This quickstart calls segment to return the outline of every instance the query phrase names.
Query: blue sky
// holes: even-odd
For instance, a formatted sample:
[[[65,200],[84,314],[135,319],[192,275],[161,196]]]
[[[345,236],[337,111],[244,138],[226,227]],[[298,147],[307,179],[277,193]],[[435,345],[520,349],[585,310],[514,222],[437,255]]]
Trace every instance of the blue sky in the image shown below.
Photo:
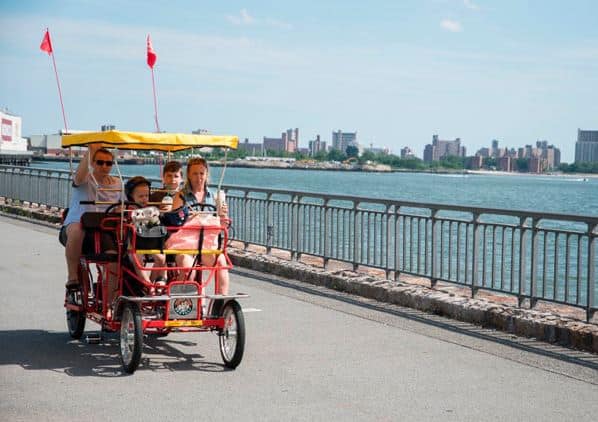
[[[155,72],[161,130],[184,133],[202,127],[216,134],[235,134],[255,142],[266,136],[278,136],[285,129],[299,127],[301,147],[318,134],[329,142],[332,130],[357,131],[360,144],[390,147],[397,154],[402,146],[412,146],[419,157],[436,132],[442,140],[460,137],[470,154],[498,138],[502,146],[517,147],[543,138],[561,148],[564,162],[573,160],[577,128],[598,130],[598,1],[501,0],[303,1],[298,2],[184,1],[161,2],[141,1],[114,2],[108,0],[0,1],[0,105],[23,117],[23,135],[57,132],[63,125],[51,59],[38,49],[46,26],[50,28],[70,128],[93,130],[108,122],[123,130],[154,131],[151,73],[145,62],[145,37],[150,33],[158,56]]]

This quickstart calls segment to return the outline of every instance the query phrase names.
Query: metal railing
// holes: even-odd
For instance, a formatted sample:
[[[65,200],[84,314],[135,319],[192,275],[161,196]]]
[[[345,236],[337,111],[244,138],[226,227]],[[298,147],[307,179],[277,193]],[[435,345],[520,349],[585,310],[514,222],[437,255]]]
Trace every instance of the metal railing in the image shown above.
[[[473,296],[479,288],[516,295],[520,305],[527,299],[532,307],[539,300],[569,305],[585,309],[589,321],[595,311],[598,293],[596,252],[598,217],[442,205],[257,188],[226,185],[227,200],[234,223],[233,239],[249,244],[263,245],[268,253],[274,248],[289,251],[293,260],[304,254],[322,258],[325,266],[330,259],[350,263],[353,267],[364,266],[385,270],[387,277],[407,274],[429,278],[434,286],[439,280],[470,287]],[[0,196],[60,207],[67,206],[70,187],[69,172],[0,166]]]

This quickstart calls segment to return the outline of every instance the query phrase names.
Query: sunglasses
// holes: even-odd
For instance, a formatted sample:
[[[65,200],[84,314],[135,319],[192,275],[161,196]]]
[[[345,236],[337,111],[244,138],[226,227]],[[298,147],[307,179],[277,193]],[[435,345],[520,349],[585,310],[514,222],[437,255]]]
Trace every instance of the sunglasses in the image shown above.
[[[94,162],[100,166],[105,166],[103,165],[109,166],[109,167],[113,165],[114,162],[110,160],[97,160]]]

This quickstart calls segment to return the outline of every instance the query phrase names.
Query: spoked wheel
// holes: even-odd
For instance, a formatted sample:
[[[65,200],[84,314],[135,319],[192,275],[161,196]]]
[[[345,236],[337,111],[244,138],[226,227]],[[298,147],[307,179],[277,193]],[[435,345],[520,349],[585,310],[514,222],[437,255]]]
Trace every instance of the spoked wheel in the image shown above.
[[[243,357],[245,341],[245,327],[244,318],[241,307],[237,301],[233,300],[226,304],[222,312],[222,316],[224,319],[224,327],[219,334],[219,342],[221,355],[225,366],[234,370],[240,363]]]
[[[66,316],[67,324],[70,336],[74,339],[80,339],[84,331],[85,326],[86,318],[85,312],[78,311],[67,309],[66,312]],[[80,301],[77,296],[81,294],[79,290],[71,290],[67,292],[67,301],[72,304],[79,304]]]
[[[141,359],[143,340],[142,320],[139,308],[134,302],[127,302],[124,306],[121,318],[120,337],[120,352],[123,368],[126,373],[133,373],[138,367]]]

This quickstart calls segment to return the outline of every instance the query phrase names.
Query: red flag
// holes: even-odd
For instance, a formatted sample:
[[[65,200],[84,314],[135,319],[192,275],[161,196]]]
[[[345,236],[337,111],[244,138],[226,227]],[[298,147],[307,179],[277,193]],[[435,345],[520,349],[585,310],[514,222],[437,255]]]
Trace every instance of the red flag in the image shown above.
[[[152,47],[151,39],[149,34],[148,33],[147,40],[147,63],[149,67],[153,69],[157,59],[157,56]]]
[[[42,41],[40,45],[40,49],[43,51],[47,52],[48,54],[52,54],[53,50],[50,37],[49,30],[46,30],[45,34]]]

